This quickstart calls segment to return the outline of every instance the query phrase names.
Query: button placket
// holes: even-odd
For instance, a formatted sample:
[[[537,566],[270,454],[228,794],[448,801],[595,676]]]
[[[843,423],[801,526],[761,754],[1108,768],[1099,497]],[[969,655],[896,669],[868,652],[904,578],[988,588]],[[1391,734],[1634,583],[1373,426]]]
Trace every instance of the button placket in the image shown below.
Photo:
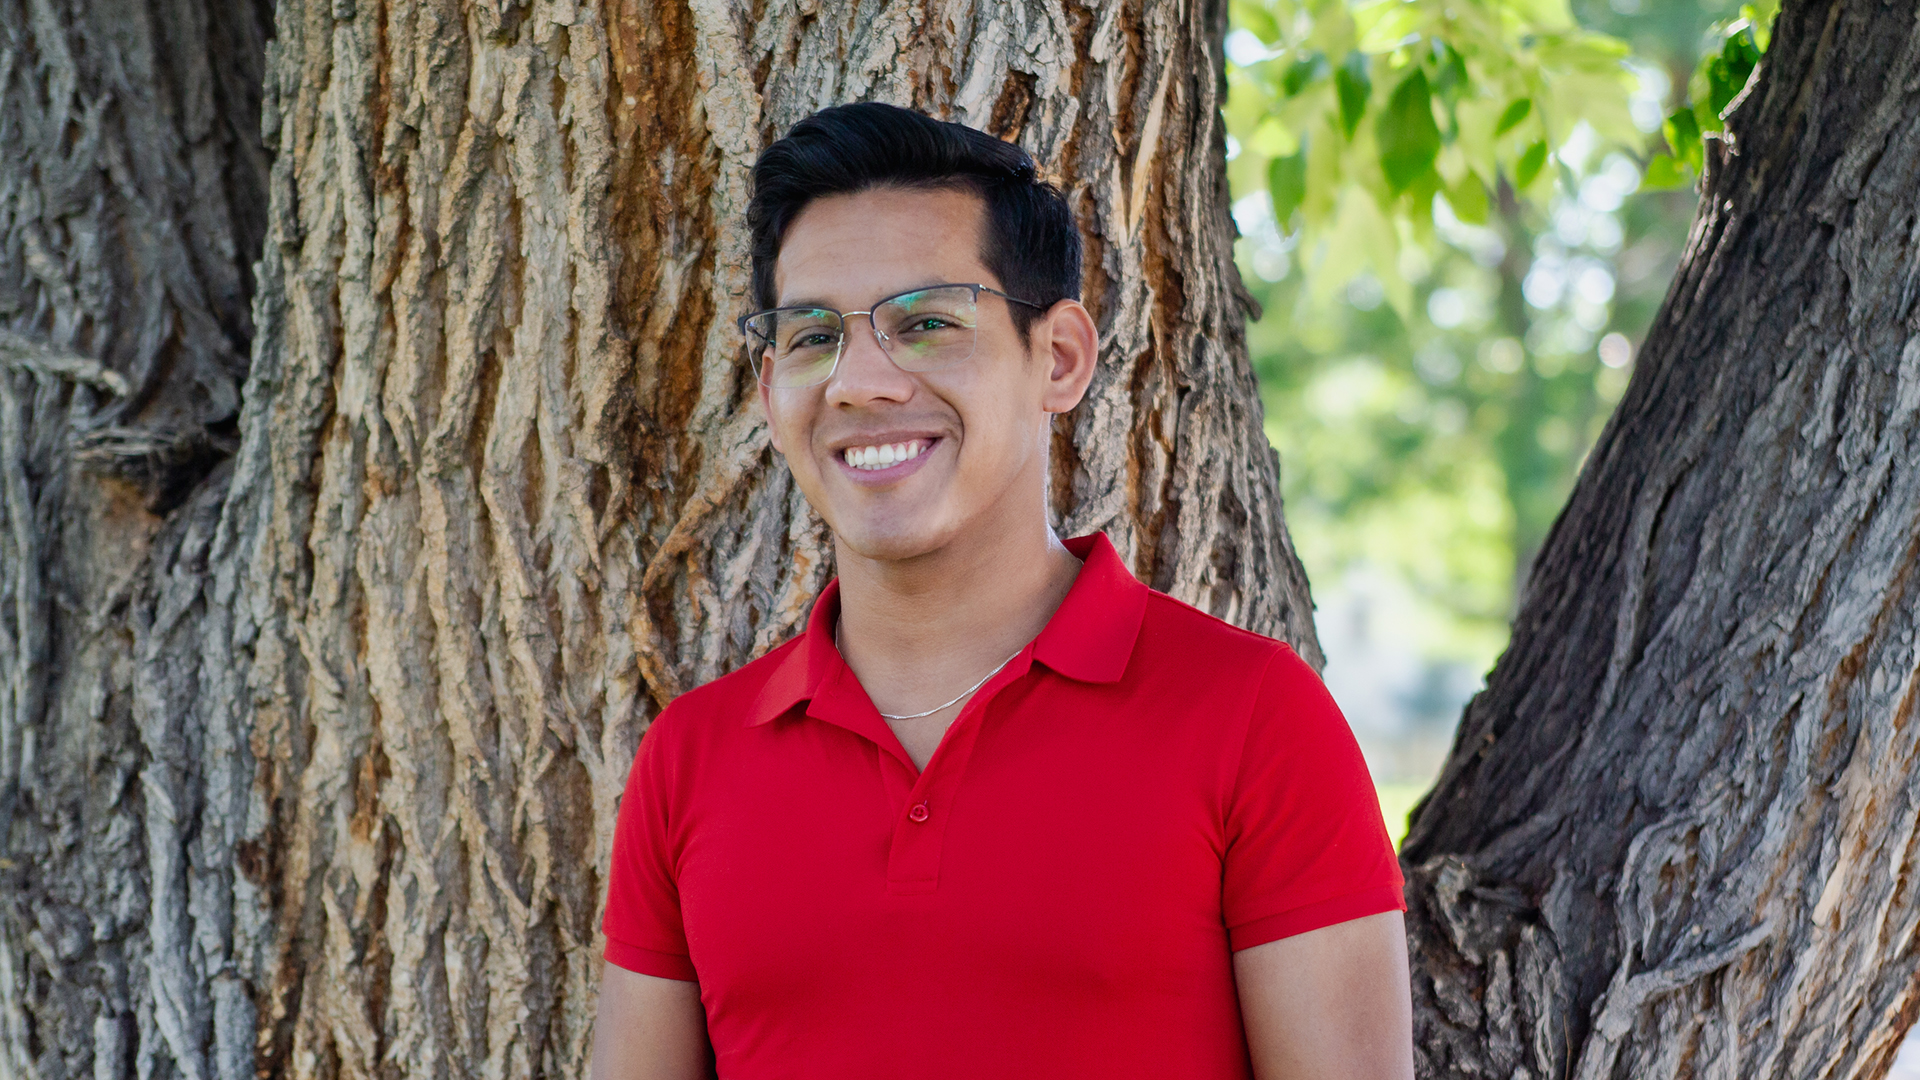
[[[907,795],[907,803],[896,822],[888,860],[888,892],[898,895],[924,894],[936,891],[946,828],[953,819],[953,807],[992,699],[1002,688],[1026,674],[1030,667],[1030,655],[1025,653],[971,699]]]

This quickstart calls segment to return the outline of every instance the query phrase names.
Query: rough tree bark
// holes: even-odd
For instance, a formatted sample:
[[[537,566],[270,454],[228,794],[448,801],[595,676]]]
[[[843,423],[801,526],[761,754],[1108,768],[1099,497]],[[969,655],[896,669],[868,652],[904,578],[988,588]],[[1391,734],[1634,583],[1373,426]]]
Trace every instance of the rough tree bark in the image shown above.
[[[176,1072],[206,1076],[209,1019],[248,1008],[233,960],[231,852],[221,844],[221,808],[197,804],[208,785],[239,791],[230,752],[183,708],[194,676],[165,670],[182,655],[175,563],[217,512],[217,484],[200,484],[234,444],[234,423],[251,340],[252,265],[264,233],[267,162],[259,138],[259,89],[271,12],[250,0],[168,0],[126,5],[0,0],[0,857],[0,1076],[126,1076],[152,1060],[177,1060]]]
[[[1539,558],[1508,651],[1467,713],[1451,758],[1405,842],[1423,1075],[1470,1077],[1879,1077],[1920,1006],[1916,826],[1920,816],[1920,204],[1920,26],[1912,3],[1787,2],[1763,66],[1729,118],[1730,140],[1715,146],[1688,252],[1625,395]]]
[[[1287,542],[1244,343],[1218,110],[1225,4],[1176,0],[1118,3],[828,0],[799,6],[556,0],[283,0],[266,31],[256,7],[152,0],[131,19],[53,0],[0,0],[10,46],[0,61],[0,212],[7,252],[0,450],[4,779],[9,890],[0,919],[0,1071],[22,1076],[575,1076],[583,1067],[597,963],[597,918],[615,801],[641,731],[662,702],[792,634],[831,568],[824,533],[768,450],[730,321],[747,299],[741,213],[757,148],[818,105],[864,97],[917,105],[1019,140],[1064,187],[1088,236],[1088,298],[1103,331],[1103,364],[1087,403],[1056,430],[1053,498],[1065,532],[1105,528],[1145,579],[1230,619],[1290,639],[1317,661],[1304,578]]]

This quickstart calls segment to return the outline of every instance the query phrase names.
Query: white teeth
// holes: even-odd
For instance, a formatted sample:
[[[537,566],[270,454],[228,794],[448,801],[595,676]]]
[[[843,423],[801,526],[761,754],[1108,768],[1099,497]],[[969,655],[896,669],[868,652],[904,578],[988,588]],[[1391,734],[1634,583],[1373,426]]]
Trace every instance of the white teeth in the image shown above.
[[[914,459],[924,452],[930,445],[929,440],[911,440],[900,443],[847,448],[843,453],[844,460],[852,467],[868,471],[883,469]]]

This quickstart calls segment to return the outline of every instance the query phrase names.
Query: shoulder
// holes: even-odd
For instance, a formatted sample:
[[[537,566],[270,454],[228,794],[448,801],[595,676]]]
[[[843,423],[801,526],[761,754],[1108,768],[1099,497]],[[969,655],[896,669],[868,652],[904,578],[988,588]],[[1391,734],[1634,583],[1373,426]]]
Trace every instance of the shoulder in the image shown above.
[[[1195,702],[1226,710],[1243,725],[1298,733],[1303,729],[1327,729],[1330,734],[1346,733],[1347,725],[1317,672],[1285,642],[1243,629],[1160,592],[1151,592],[1134,657],[1144,681],[1165,686],[1182,686]]]
[[[1296,671],[1317,682],[1310,668],[1283,642],[1236,626],[1164,594],[1150,592],[1121,689],[1135,705],[1160,717],[1184,717],[1197,737],[1204,733],[1227,740],[1229,747],[1243,742],[1249,724],[1268,722],[1277,704],[1285,712],[1299,694]],[[1293,684],[1276,695],[1274,683]]]
[[[793,668],[803,664],[803,637],[795,637],[735,670],[680,694],[657,716],[648,730],[648,736],[680,742],[697,739],[722,731],[744,728],[757,709],[761,707],[771,684],[794,675]]]
[[[1250,684],[1259,682],[1267,666],[1285,656],[1304,666],[1286,643],[1239,627],[1158,591],[1149,591],[1137,651],[1153,666],[1172,666],[1213,671],[1228,669],[1243,673]]]

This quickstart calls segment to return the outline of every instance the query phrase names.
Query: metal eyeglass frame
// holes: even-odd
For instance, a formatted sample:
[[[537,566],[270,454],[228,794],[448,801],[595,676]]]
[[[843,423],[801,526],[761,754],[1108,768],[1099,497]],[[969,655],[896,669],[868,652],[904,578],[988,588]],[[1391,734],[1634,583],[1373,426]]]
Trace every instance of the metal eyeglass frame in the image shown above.
[[[735,324],[749,342],[750,356],[765,349],[755,349],[753,344],[767,340],[747,327],[750,320],[783,311],[825,311],[834,313],[840,320],[840,332],[832,364],[821,378],[813,382],[790,387],[773,387],[761,373],[762,364],[752,363],[757,380],[772,389],[802,389],[824,383],[833,376],[845,351],[848,334],[846,322],[850,317],[864,315],[868,317],[870,329],[884,354],[899,367],[898,362],[887,347],[887,336],[872,323],[872,312],[890,302],[912,294],[950,288],[967,288],[975,291],[972,302],[977,306],[979,293],[987,293],[1041,312],[1049,310],[1047,306],[1019,298],[981,283],[939,283],[905,290],[876,300],[871,308],[863,311],[842,312],[822,305],[792,305],[760,310],[739,317]],[[961,363],[972,357],[971,351],[967,357],[955,360],[944,366]],[[977,349],[977,327],[975,331]]]

